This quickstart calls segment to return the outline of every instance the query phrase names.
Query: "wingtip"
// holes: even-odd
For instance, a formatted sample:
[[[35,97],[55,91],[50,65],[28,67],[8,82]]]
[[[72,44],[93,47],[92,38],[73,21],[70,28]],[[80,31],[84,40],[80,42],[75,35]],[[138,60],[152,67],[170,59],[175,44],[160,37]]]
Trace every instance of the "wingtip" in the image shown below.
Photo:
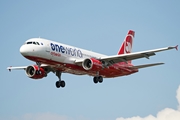
[[[168,49],[176,49],[178,52],[178,45],[174,46],[168,47]]]
[[[8,72],[11,72],[11,68],[12,66],[6,68],[10,71]]]
[[[178,45],[176,45],[175,48],[178,52]]]

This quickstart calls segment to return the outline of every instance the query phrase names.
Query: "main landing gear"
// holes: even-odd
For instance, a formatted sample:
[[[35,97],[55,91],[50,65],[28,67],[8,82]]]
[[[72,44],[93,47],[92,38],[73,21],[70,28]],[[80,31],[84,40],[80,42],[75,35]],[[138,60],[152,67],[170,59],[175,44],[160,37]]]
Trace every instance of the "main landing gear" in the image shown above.
[[[58,88],[62,87],[63,89],[65,86],[65,81],[61,80],[61,74],[63,73],[57,70],[56,72],[56,76],[57,76],[59,80],[56,82],[56,87]],[[103,77],[99,75],[98,75],[94,77],[93,80],[96,85],[98,82],[101,83],[103,82]]]
[[[93,80],[95,84],[99,82],[100,83],[104,82],[103,81],[103,77],[101,76],[95,76],[93,79]]]
[[[65,87],[65,81],[61,80],[61,74],[63,74],[59,71],[56,71],[56,75],[59,79],[60,80],[56,82],[56,87],[58,88],[63,87],[61,88]]]

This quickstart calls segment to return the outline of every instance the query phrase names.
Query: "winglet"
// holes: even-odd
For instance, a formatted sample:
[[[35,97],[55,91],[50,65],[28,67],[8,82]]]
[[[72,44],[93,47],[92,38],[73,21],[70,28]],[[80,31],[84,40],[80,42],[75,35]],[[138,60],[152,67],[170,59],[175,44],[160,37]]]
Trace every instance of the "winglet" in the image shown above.
[[[178,45],[174,46],[168,47],[168,49],[176,49],[178,52]]]
[[[178,52],[178,45],[176,45],[175,48]]]

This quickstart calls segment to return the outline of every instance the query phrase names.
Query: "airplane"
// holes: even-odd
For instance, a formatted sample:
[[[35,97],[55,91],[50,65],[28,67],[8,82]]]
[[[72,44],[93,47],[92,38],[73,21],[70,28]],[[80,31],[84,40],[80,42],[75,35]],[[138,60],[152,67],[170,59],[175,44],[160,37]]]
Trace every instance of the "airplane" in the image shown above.
[[[57,88],[65,87],[65,81],[61,79],[62,73],[68,73],[78,75],[86,75],[93,76],[93,83],[102,83],[104,78],[112,78],[116,77],[129,75],[135,73],[139,71],[139,69],[163,64],[165,63],[160,63],[146,64],[134,66],[132,63],[132,60],[143,58],[149,59],[150,56],[154,56],[156,52],[159,52],[167,50],[174,49],[178,50],[178,46],[173,46],[162,48],[144,51],[136,52],[132,52],[133,40],[135,36],[135,32],[133,30],[129,30],[117,54],[115,55],[109,56],[94,52],[57,42],[41,38],[32,38],[26,41],[20,48],[20,53],[26,58],[37,63],[34,65],[25,66],[17,67],[6,67],[9,71],[17,69],[24,69],[28,77],[34,79],[40,79],[47,76],[49,72],[53,72],[58,78],[58,80],[55,84]]]

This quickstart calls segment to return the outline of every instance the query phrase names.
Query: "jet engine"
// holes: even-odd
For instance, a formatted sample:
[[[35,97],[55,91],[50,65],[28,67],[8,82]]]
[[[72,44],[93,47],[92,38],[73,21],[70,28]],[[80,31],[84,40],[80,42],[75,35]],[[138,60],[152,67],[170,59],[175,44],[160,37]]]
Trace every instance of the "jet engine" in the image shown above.
[[[102,65],[101,61],[98,60],[94,58],[88,58],[84,60],[82,64],[83,68],[86,70],[98,71],[102,69]]]
[[[40,79],[46,76],[47,75],[45,70],[44,69],[40,67],[39,72],[38,70],[38,66],[36,65],[32,65],[34,66],[28,66],[26,69],[26,75],[30,78],[36,79]]]

